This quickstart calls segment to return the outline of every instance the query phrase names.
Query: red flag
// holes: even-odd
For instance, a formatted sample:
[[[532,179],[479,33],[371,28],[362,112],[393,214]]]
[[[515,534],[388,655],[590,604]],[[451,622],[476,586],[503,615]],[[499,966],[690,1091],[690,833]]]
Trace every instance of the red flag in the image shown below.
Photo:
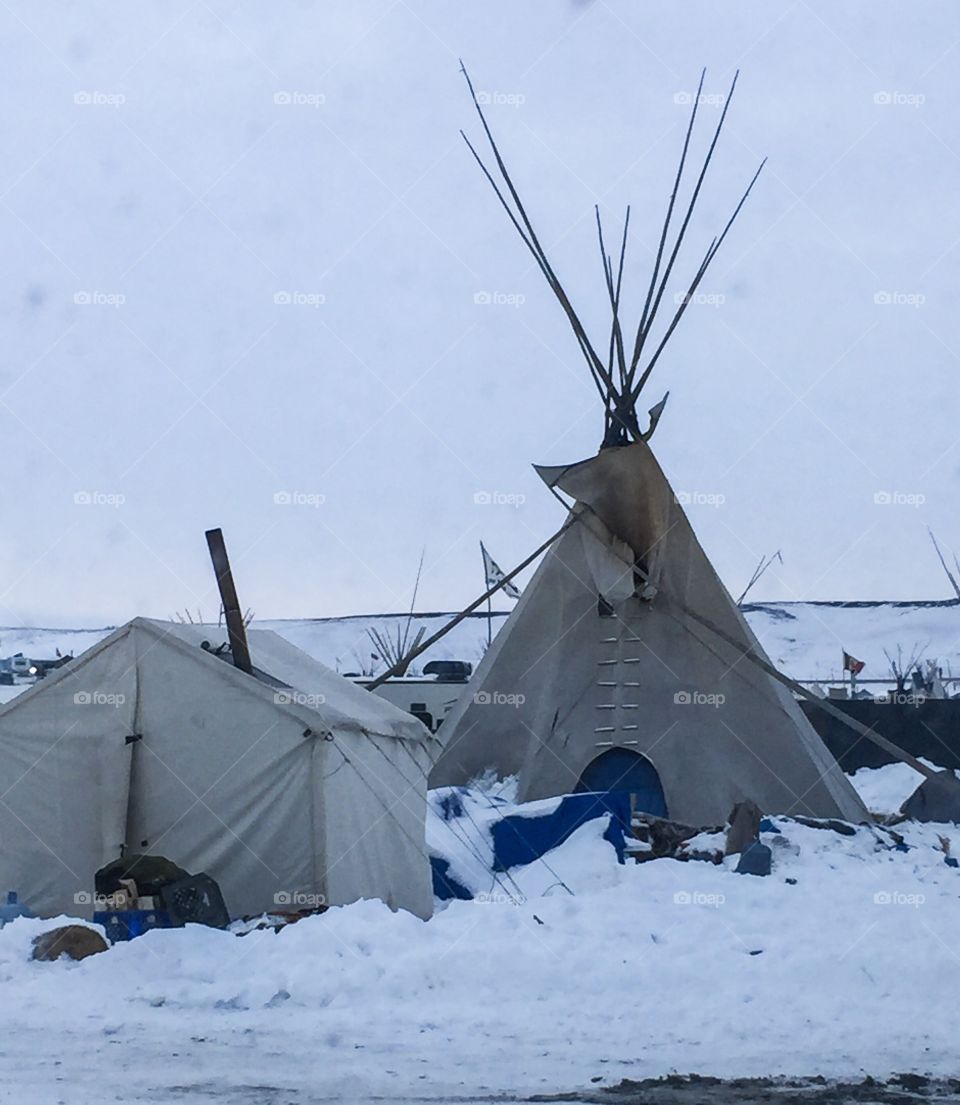
[[[859,674],[865,666],[865,662],[857,659],[845,651],[843,653],[843,670],[851,672],[854,676]]]

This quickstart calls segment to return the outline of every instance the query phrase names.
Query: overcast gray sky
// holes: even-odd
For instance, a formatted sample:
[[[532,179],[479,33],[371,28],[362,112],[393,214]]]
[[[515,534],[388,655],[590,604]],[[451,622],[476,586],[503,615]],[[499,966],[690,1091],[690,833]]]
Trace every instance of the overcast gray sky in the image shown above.
[[[956,131],[960,21],[955,4],[870,2],[496,2],[468,5],[410,0],[263,3],[241,0],[37,4],[10,0],[0,8],[3,156],[0,172],[4,338],[0,378],[0,431],[4,447],[1,623],[83,624],[217,606],[202,531],[224,527],[243,601],[265,618],[403,609],[425,544],[420,609],[456,609],[481,590],[480,537],[506,569],[560,524],[560,509],[529,468],[591,456],[602,434],[601,410],[566,323],[462,144],[457,129],[479,130],[456,63],[464,57],[555,265],[595,333],[606,327],[592,205],[613,223],[633,203],[629,293],[640,297],[700,67],[709,67],[705,92],[723,94],[737,65],[742,78],[681,269],[686,276],[764,153],[771,161],[739,222],[649,384],[649,403],[672,391],[654,446],[724,581],[739,591],[760,554],[781,547],[785,561],[756,591],[764,598],[934,597],[947,591],[925,528],[960,550],[957,289],[960,272],[960,137]],[[701,149],[718,107],[702,107]]]

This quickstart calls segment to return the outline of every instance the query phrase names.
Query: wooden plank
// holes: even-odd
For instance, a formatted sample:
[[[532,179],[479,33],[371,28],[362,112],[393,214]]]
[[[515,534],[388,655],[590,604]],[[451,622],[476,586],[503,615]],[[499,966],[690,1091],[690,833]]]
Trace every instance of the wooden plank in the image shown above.
[[[229,642],[234,664],[239,669],[251,675],[253,670],[243,618],[221,528],[207,530],[205,534],[216,577],[227,627]]]

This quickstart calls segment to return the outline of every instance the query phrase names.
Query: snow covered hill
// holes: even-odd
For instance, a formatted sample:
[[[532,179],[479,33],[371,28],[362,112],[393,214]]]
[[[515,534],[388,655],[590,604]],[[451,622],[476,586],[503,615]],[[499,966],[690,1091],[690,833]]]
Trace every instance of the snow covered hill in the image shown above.
[[[747,620],[776,665],[795,678],[829,681],[841,679],[842,653],[844,649],[866,663],[861,679],[890,677],[890,666],[884,654],[885,649],[896,658],[898,647],[902,649],[904,664],[912,654],[919,659],[937,660],[946,675],[960,675],[960,603],[956,600],[939,602],[846,604],[793,602],[753,604],[744,607]]]
[[[843,650],[866,662],[861,678],[886,678],[891,674],[883,649],[896,656],[899,645],[906,659],[912,652],[940,662],[946,674],[960,674],[960,603],[884,603],[864,605],[783,602],[750,604],[745,610],[748,622],[775,663],[791,676],[802,679],[841,680]],[[371,615],[348,618],[272,621],[258,622],[261,627],[274,629],[319,660],[342,671],[357,670],[358,663],[370,664],[371,645],[366,631],[371,627],[395,636],[398,626],[406,625],[406,615]],[[462,623],[420,659],[456,658],[478,663],[486,646],[487,616],[478,614]],[[417,615],[413,621],[413,632],[422,625],[430,635],[454,615],[447,613]],[[494,633],[508,614],[494,614]]]
[[[756,603],[745,607],[746,618],[775,663],[788,674],[798,679],[840,680],[843,650],[866,662],[862,678],[886,679],[890,673],[884,649],[895,656],[899,645],[905,658],[912,654],[939,661],[946,674],[960,675],[960,602],[936,602],[856,604],[800,603]],[[326,665],[341,672],[359,672],[382,668],[372,657],[373,645],[368,633],[371,627],[394,639],[406,628],[407,614],[382,614],[332,618],[257,620],[257,627],[272,629]],[[34,658],[52,657],[56,650],[77,655],[110,632],[110,628],[68,629],[29,627],[0,627],[0,657],[19,652]],[[414,674],[430,659],[462,659],[477,664],[483,655],[487,638],[487,615],[479,613],[468,618],[422,656],[411,670]],[[449,612],[415,614],[411,621],[410,640],[421,626],[428,637],[454,616]],[[493,633],[504,623],[508,613],[493,613]],[[15,689],[1,688],[8,699]]]

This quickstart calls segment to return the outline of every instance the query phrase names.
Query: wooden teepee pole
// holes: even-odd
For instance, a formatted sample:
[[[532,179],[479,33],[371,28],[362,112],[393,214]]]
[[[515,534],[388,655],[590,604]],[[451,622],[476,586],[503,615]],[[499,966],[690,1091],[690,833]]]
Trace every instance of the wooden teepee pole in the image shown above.
[[[563,526],[518,565],[499,580],[483,594],[430,637],[423,641],[404,658],[404,663],[408,664],[438,641],[479,607],[539,556],[578,520],[579,515],[573,515],[567,519]],[[374,690],[388,679],[399,673],[400,665],[395,665],[366,685],[368,690]]]

